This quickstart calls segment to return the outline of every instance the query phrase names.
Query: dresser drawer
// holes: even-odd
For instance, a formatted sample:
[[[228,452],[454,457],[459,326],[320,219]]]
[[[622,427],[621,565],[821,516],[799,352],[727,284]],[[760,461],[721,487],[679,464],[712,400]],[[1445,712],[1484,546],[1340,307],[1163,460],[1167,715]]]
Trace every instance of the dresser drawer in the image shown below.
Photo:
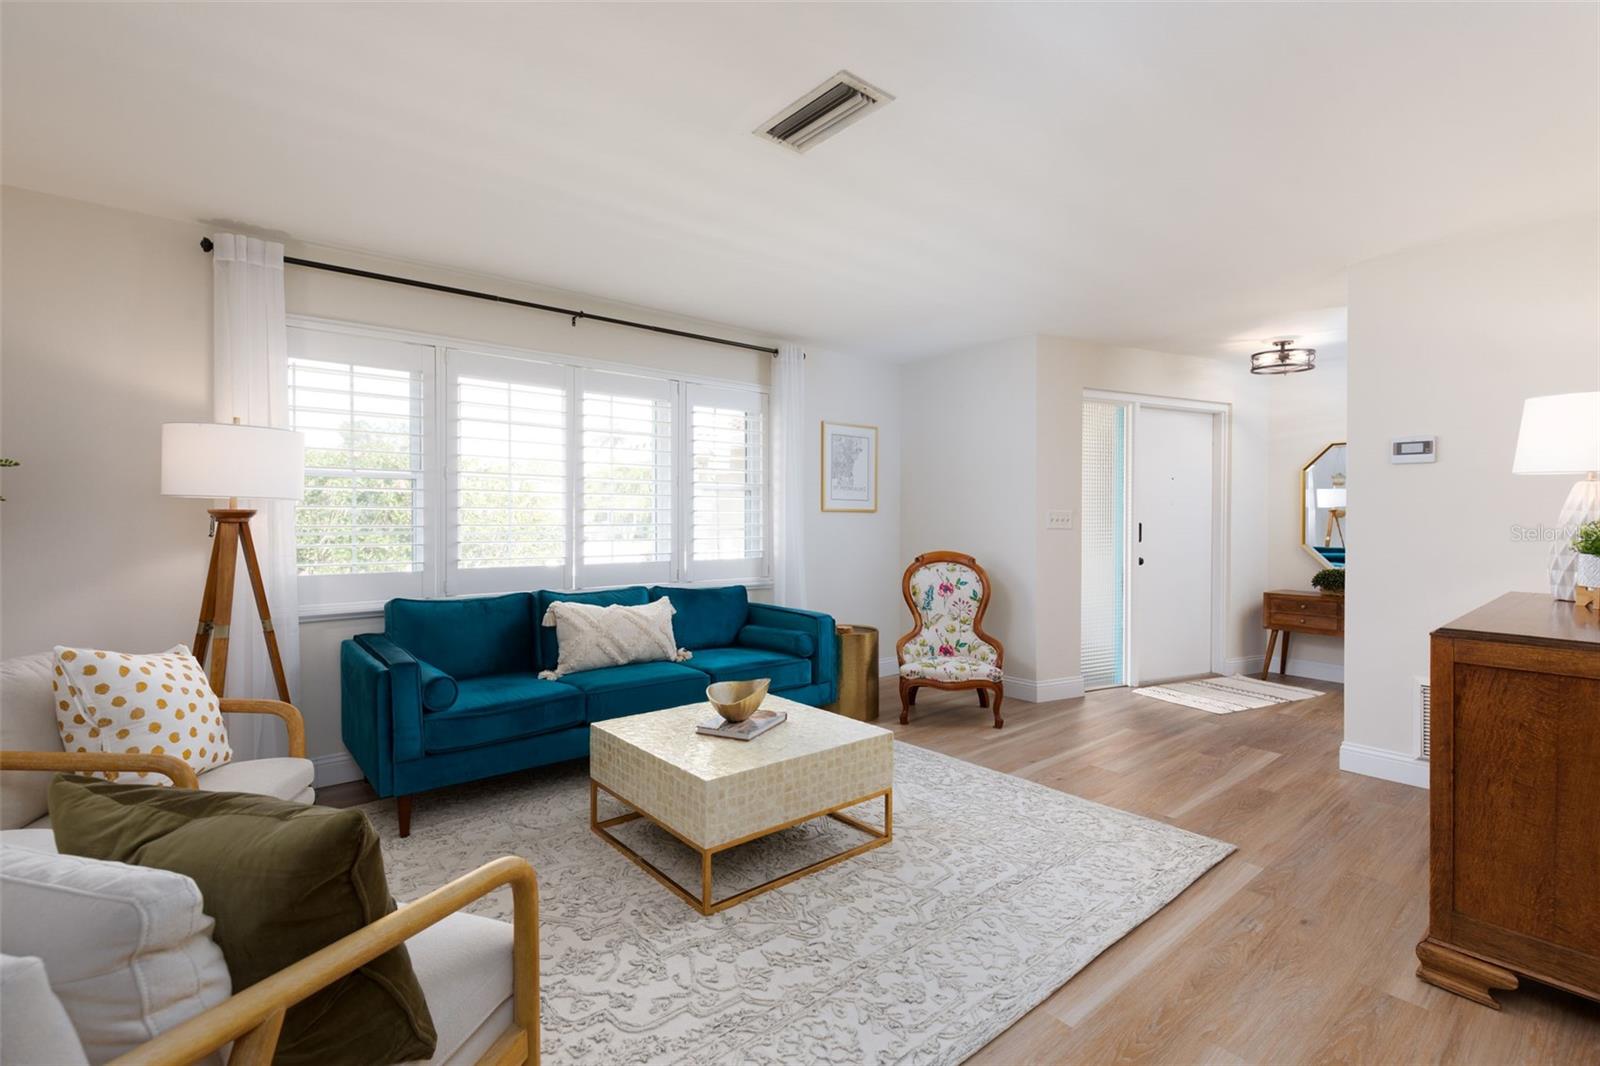
[[[1302,596],[1287,596],[1276,594],[1267,595],[1265,603],[1266,613],[1301,616],[1320,616],[1336,618],[1341,614],[1342,602],[1335,597],[1324,597],[1313,594]]]
[[[1279,608],[1269,610],[1265,617],[1264,628],[1286,630],[1297,630],[1336,633],[1341,631],[1341,619],[1336,615],[1307,613]]]

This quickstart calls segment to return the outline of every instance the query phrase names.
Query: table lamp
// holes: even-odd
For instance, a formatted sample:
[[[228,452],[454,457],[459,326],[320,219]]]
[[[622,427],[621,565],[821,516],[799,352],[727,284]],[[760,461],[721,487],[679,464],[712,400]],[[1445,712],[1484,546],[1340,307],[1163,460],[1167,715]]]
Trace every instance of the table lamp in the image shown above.
[[[227,508],[210,508],[213,542],[195,639],[191,650],[203,669],[211,651],[210,682],[218,697],[224,695],[237,559],[241,544],[280,700],[291,701],[249,523],[256,510],[238,508],[238,498],[299,500],[304,494],[304,435],[297,431],[239,424],[236,418],[233,424],[173,423],[162,425],[161,494],[175,497],[228,499]]]
[[[1324,546],[1331,546],[1333,535],[1337,528],[1342,546],[1345,542],[1342,527],[1342,518],[1346,515],[1347,499],[1347,491],[1345,487],[1316,488],[1316,508],[1328,511],[1328,520],[1324,540]]]
[[[1557,536],[1550,553],[1549,574],[1555,600],[1574,600],[1578,560],[1569,541],[1581,524],[1600,519],[1600,483],[1595,472],[1600,471],[1600,391],[1534,397],[1525,399],[1512,472],[1523,475],[1562,475],[1584,477],[1571,488],[1558,520]]]

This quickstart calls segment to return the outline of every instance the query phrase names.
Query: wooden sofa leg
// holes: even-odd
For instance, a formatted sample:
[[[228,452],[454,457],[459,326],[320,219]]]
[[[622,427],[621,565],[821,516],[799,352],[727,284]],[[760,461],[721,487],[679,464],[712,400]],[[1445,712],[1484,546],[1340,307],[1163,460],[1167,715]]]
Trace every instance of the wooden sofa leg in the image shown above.
[[[996,684],[994,688],[992,702],[993,706],[994,728],[999,729],[1003,727],[1003,720],[1001,712],[1001,706],[1003,698],[1003,684]]]
[[[399,826],[399,834],[402,839],[409,836],[414,797],[410,795],[403,795],[396,798],[396,804]]]

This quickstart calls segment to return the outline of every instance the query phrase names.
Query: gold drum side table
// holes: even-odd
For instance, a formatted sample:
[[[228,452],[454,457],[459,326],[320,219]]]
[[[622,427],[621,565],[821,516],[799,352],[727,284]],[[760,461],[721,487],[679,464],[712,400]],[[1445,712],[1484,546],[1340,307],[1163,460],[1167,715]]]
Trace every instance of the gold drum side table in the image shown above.
[[[837,625],[836,630],[840,648],[839,700],[824,708],[857,721],[875,721],[879,715],[879,688],[878,665],[879,633],[875,627],[860,625]]]

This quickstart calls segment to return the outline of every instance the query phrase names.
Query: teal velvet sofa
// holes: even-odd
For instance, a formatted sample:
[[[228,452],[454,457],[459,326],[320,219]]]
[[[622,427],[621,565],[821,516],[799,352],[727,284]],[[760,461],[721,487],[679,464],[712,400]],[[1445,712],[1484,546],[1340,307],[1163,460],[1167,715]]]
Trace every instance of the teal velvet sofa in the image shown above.
[[[589,723],[701,701],[710,682],[770,678],[772,693],[818,707],[838,698],[838,655],[834,620],[826,614],[750,602],[744,586],[697,588],[634,586],[584,593],[541,591],[462,599],[395,599],[386,604],[383,633],[356,635],[341,646],[342,740],[379,796],[398,798],[401,836],[408,835],[414,794],[588,755]],[[554,682],[536,676],[556,666],[559,650],[555,628],[539,624],[552,601],[639,605],[665,597],[673,600],[676,643],[693,653],[687,661],[642,663],[571,673]]]

